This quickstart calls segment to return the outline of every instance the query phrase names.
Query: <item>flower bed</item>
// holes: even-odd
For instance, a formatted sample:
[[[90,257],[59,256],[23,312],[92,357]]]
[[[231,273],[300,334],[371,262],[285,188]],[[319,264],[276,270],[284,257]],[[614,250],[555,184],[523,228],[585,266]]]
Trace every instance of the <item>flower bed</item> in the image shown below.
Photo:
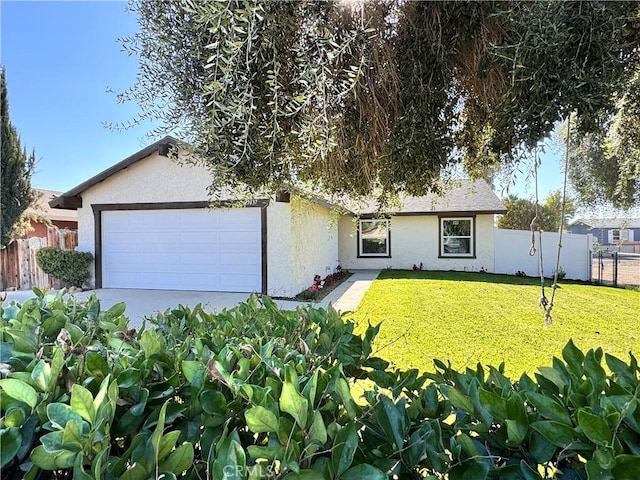
[[[295,296],[294,300],[309,302],[309,301],[316,302],[322,299],[353,274],[340,268],[339,268],[334,273],[327,275],[324,279],[319,275],[315,275],[313,284],[309,288],[304,290]]]

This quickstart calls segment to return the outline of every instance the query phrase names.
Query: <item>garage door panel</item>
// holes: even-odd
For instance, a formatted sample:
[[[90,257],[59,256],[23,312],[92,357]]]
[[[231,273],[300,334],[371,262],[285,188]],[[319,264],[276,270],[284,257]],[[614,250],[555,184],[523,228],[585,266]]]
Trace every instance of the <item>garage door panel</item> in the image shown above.
[[[261,217],[259,208],[216,210],[191,209],[179,210],[109,211],[102,212],[103,284],[104,288],[139,288],[187,290],[232,291],[248,292],[261,290],[262,281],[261,232]]]
[[[219,262],[221,266],[248,266],[252,267],[260,260],[259,255],[251,253],[220,253],[219,258]]]
[[[220,232],[219,239],[219,243],[222,245],[244,245],[248,247],[253,247],[259,243],[258,239],[259,235],[257,232],[245,231],[241,231],[237,230],[235,231],[230,231]]]

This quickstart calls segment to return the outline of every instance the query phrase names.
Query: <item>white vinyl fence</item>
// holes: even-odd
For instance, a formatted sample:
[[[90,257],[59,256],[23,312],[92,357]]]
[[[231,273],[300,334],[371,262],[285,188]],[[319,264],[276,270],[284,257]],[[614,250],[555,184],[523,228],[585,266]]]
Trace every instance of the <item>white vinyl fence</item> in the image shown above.
[[[531,247],[531,231],[495,229],[495,273],[514,274],[518,271],[522,271],[528,276],[539,276],[539,233],[535,234],[535,245],[538,250],[534,256],[528,255]],[[591,280],[592,245],[593,235],[563,233],[561,254],[559,266],[566,272],[566,279],[583,280]],[[556,263],[558,243],[558,232],[542,232],[543,269],[545,277],[552,277]]]

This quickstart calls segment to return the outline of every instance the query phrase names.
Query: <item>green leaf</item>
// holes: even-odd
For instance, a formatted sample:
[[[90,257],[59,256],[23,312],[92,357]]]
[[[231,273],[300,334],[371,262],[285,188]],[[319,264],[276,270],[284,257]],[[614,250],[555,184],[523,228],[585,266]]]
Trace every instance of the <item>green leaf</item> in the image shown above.
[[[559,388],[560,392],[562,392],[565,386],[565,383],[560,373],[553,368],[549,367],[538,367],[538,370],[542,376],[546,379],[550,381]]]
[[[617,480],[638,480],[638,472],[640,472],[640,456],[632,455],[620,455],[615,457],[616,465],[612,470],[613,477]]]
[[[30,458],[36,466],[44,470],[54,470],[70,468],[74,466],[78,453],[64,450],[52,453],[46,451],[43,446],[37,446],[31,453]]]
[[[325,480],[324,476],[318,472],[313,470],[302,470],[298,473],[292,472],[286,475],[282,480]]]
[[[314,413],[313,421],[308,433],[310,441],[314,442],[320,445],[324,445],[327,440],[327,432],[322,415],[317,409]]]
[[[166,461],[161,464],[160,471],[165,472],[169,471],[177,475],[179,475],[186,470],[192,465],[194,458],[194,451],[192,443],[184,443],[173,451]]]
[[[581,409],[577,414],[578,424],[587,438],[598,445],[609,445],[611,441],[611,432],[605,420],[598,416]]]
[[[0,386],[6,395],[14,399],[24,403],[33,409],[37,405],[38,399],[36,390],[25,382],[21,380],[13,379],[9,378],[0,380]]]
[[[126,470],[119,478],[122,480],[146,480],[149,476],[144,466],[139,463],[134,463],[131,467]]]
[[[389,478],[385,473],[369,464],[360,464],[347,470],[340,478],[342,480],[359,480],[363,479],[372,480],[386,480]]]
[[[60,403],[52,403],[47,406],[47,416],[54,427],[63,431],[68,421],[72,420],[76,421],[80,425],[82,425],[82,417],[72,409],[72,407],[68,405]]]
[[[507,428],[507,445],[513,447],[520,446],[520,445],[526,436],[528,432],[528,424],[519,420],[508,419],[505,421]]]
[[[584,354],[574,344],[571,338],[562,351],[562,356],[567,364],[569,371],[575,375],[579,378],[583,376],[583,368]]]
[[[0,429],[0,469],[9,463],[15,456],[20,449],[22,441],[22,436],[19,428],[15,427],[7,428]]]
[[[179,430],[175,430],[163,435],[160,441],[158,449],[158,460],[161,461],[165,459],[173,449],[176,444],[181,433]]]
[[[36,365],[31,373],[31,377],[38,388],[42,392],[47,392],[50,381],[51,375],[51,367],[46,361],[42,359]]]
[[[193,383],[196,376],[200,371],[204,371],[205,367],[202,361],[188,361],[184,360],[181,364],[183,374],[189,383]]]
[[[350,419],[355,419],[361,409],[357,405],[353,399],[348,383],[344,378],[341,377],[336,380],[335,385],[335,390],[340,398],[345,408]]]
[[[485,480],[487,476],[490,467],[486,463],[480,462],[467,461],[452,468],[449,473],[449,480]]]
[[[246,470],[246,455],[243,449],[237,432],[235,431],[227,437],[222,439],[216,444],[212,472],[212,478],[228,480],[244,480],[244,473]]]
[[[142,333],[139,342],[143,350],[145,355],[145,360],[156,354],[161,353],[166,345],[166,343],[160,331],[156,329],[146,330]]]
[[[4,427],[8,428],[11,427],[21,427],[26,418],[25,411],[21,408],[11,407],[6,410],[4,418]]]
[[[332,451],[331,460],[335,475],[339,477],[344,472],[351,466],[358,443],[358,437],[354,423],[350,423],[338,431],[335,438]]]
[[[163,435],[164,425],[165,424],[166,412],[169,401],[166,401],[162,406],[160,410],[158,419],[156,427],[150,439],[154,454],[155,458],[158,458],[160,447],[160,442]]]
[[[247,447],[247,451],[253,460],[266,459],[271,461],[278,460],[282,460],[285,456],[286,451],[285,447],[280,445],[275,447],[251,445]]]
[[[556,421],[569,426],[573,426],[570,415],[565,408],[553,399],[541,394],[534,392],[527,392],[526,396],[529,401],[536,409],[541,416],[549,420]]]
[[[542,480],[542,478],[537,470],[528,464],[523,460],[521,460],[519,467],[520,472],[524,478],[524,480]]]
[[[227,412],[227,402],[225,396],[221,392],[214,390],[208,389],[203,391],[199,396],[199,400],[203,410],[209,415],[216,416],[225,416]]]
[[[279,402],[281,411],[285,412],[291,415],[299,426],[304,430],[306,427],[308,412],[308,401],[300,394],[292,383],[288,382],[284,382],[283,384]]]
[[[572,428],[564,424],[552,421],[539,421],[531,424],[531,427],[542,435],[553,444],[560,447],[564,447],[579,439],[579,434]]]
[[[474,410],[473,403],[472,399],[454,387],[445,386],[445,393],[448,398],[453,406],[461,410],[466,413],[473,414]],[[487,410],[491,411],[487,407]]]
[[[64,429],[62,438],[62,442],[65,447],[70,445],[74,445],[78,447],[79,451],[82,447],[82,425],[74,420],[69,420]]]
[[[497,395],[492,392],[482,389],[478,390],[479,400],[481,404],[492,416],[501,421],[504,421],[507,417],[507,405],[506,400]]]
[[[95,424],[95,409],[93,396],[89,390],[78,384],[73,384],[71,391],[70,407],[92,426]]]
[[[273,432],[278,432],[278,417],[271,411],[261,406],[257,406],[245,411],[245,417],[248,428],[254,433]]]
[[[403,447],[406,434],[404,418],[405,410],[403,404],[398,406],[389,398],[385,396],[381,396],[375,410],[375,416],[383,431],[386,440],[393,443],[393,447],[395,451],[400,451]]]

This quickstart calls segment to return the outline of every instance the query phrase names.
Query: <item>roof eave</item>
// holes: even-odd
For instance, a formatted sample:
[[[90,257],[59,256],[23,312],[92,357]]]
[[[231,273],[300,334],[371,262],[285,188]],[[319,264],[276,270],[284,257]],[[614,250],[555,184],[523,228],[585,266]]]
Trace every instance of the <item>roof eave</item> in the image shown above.
[[[116,173],[149,156],[156,152],[163,156],[167,156],[169,151],[170,146],[176,145],[179,141],[172,136],[167,136],[162,139],[148,146],[101,172],[75,187],[50,201],[49,204],[51,208],[74,210],[82,207],[82,200],[80,194],[95,185],[107,179]]]

